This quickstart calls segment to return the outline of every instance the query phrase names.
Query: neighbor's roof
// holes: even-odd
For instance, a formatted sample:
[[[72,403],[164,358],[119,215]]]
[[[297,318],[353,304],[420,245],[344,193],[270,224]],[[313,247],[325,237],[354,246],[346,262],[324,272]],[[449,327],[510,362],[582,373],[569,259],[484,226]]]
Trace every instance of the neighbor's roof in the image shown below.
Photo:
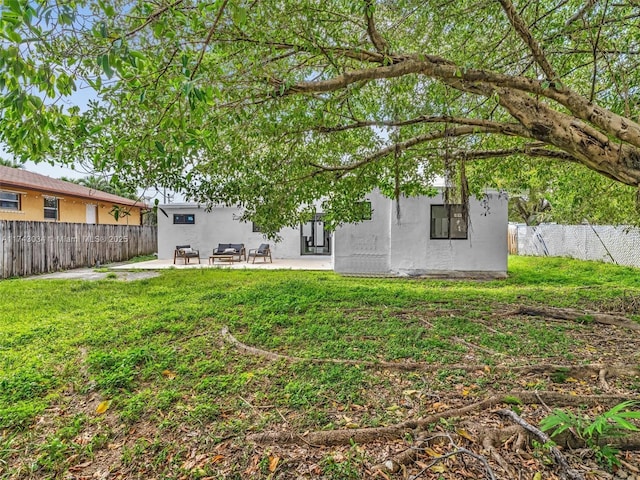
[[[26,188],[40,191],[46,194],[59,194],[122,205],[132,206],[147,207],[144,203],[90,188],[73,183],[53,178],[18,168],[6,167],[0,165],[0,190],[2,187],[17,188]]]

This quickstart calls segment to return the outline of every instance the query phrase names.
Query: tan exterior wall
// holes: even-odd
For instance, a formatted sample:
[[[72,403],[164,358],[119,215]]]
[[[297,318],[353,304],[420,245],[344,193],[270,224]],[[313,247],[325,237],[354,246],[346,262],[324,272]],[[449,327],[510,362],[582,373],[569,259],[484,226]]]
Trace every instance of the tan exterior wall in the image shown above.
[[[0,191],[21,193],[21,200],[20,211],[0,209],[0,220],[43,221],[54,221],[44,218],[44,196],[54,196],[59,199],[58,222],[86,223],[86,214],[87,204],[97,205],[96,223],[101,224],[124,225],[141,225],[141,207],[133,207],[121,206],[121,215],[117,221],[109,212],[113,209],[113,204],[86,198],[73,197],[56,194],[50,194],[32,190],[22,189],[0,188]],[[127,211],[130,215],[123,215],[122,211]]]

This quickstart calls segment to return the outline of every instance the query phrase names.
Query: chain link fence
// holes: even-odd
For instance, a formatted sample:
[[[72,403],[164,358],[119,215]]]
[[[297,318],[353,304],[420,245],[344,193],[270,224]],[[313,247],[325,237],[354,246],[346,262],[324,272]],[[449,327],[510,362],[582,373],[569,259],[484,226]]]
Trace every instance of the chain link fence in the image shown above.
[[[534,226],[529,226],[518,224],[509,224],[509,250],[511,254],[538,256],[567,257],[585,260],[593,260],[640,268],[640,229],[622,226],[564,225],[553,224]]]

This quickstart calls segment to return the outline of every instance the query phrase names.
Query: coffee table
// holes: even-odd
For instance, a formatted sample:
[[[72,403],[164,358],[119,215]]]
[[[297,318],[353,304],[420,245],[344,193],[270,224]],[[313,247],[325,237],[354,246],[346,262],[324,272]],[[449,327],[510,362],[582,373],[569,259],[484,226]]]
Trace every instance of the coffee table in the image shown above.
[[[214,255],[209,257],[209,264],[215,264],[215,260],[217,259],[221,262],[229,263],[233,263],[234,259],[234,255],[223,255],[217,254],[219,255]]]

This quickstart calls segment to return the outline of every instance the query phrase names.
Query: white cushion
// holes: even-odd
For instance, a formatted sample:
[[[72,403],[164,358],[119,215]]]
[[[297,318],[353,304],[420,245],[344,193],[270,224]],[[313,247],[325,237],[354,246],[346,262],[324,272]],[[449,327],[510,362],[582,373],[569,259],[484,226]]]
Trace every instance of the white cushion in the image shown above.
[[[234,248],[227,248],[222,252],[225,253],[237,253],[237,250]]]

